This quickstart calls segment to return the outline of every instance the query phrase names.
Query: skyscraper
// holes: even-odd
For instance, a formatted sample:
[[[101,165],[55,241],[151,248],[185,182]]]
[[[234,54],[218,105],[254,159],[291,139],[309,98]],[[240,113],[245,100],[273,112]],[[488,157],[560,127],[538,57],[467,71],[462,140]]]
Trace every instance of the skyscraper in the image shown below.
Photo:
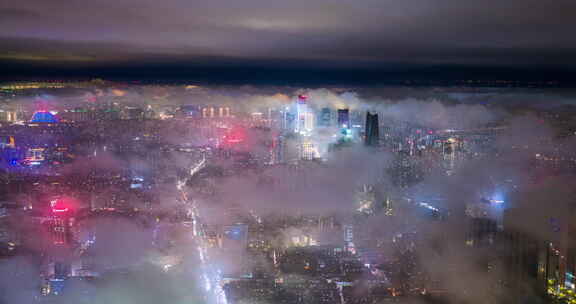
[[[318,125],[322,127],[329,127],[331,124],[332,118],[331,109],[326,107],[321,109],[318,121]]]
[[[377,113],[373,114],[369,112],[368,111],[366,116],[365,139],[365,145],[368,146],[378,146],[379,142],[379,128],[378,115]]]
[[[314,123],[314,115],[310,112],[308,108],[307,101],[308,97],[304,95],[299,95],[296,106],[296,111],[297,119],[295,131],[297,133],[304,134],[308,134],[312,131]]]
[[[271,155],[270,164],[279,164],[285,161],[285,145],[286,143],[283,135],[279,135],[272,139],[271,149],[270,150]]]
[[[51,237],[51,240],[54,245],[69,245],[71,234],[70,229],[74,221],[74,219],[71,214],[70,205],[63,200],[59,198],[57,198],[50,201],[51,212],[50,219],[44,223],[47,225],[48,231]]]
[[[282,129],[286,131],[292,131],[295,129],[296,117],[291,108],[292,107],[286,107],[282,112],[283,119],[282,122]]]
[[[349,109],[338,109],[338,127],[341,128],[350,128],[350,124]]]
[[[300,159],[305,160],[313,160],[319,157],[317,148],[316,147],[313,142],[307,139],[303,139],[301,143],[300,148]]]

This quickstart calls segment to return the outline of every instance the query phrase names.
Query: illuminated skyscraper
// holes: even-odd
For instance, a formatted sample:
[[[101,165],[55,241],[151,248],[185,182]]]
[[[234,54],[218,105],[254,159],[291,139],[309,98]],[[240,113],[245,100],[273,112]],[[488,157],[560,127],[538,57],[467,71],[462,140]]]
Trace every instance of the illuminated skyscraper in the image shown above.
[[[465,155],[463,152],[463,141],[458,138],[451,137],[444,142],[442,146],[443,165],[448,175],[452,174],[458,164],[463,160]]]
[[[309,111],[307,111],[304,115],[304,131],[308,134],[313,131],[315,122],[315,117],[313,113]]]
[[[307,103],[307,96],[303,95],[299,95],[296,106],[296,115],[297,121],[295,127],[295,133],[306,134],[310,133],[313,129],[314,125],[314,115],[309,111]]]
[[[379,144],[379,127],[378,114],[373,114],[369,112],[368,111],[366,116],[365,139],[365,145],[368,146],[378,146]]]
[[[350,224],[348,224],[343,226],[344,237],[345,249],[348,252],[355,254],[356,250],[354,242],[354,226]]]
[[[17,121],[18,119],[18,112],[16,111],[8,111],[0,110],[0,121],[13,122]]]
[[[319,154],[317,149],[313,142],[310,141],[306,139],[301,142],[300,149],[300,159],[305,160],[313,160],[319,158]]]
[[[75,218],[71,217],[70,210],[66,203],[60,199],[54,199],[50,201],[51,213],[50,220],[46,222],[48,230],[51,240],[54,245],[68,245],[71,236],[70,227],[73,223],[74,219]]]
[[[291,132],[295,130],[296,118],[295,106],[294,105],[290,105],[285,107],[280,111],[280,112],[282,120],[281,127],[283,131]]]

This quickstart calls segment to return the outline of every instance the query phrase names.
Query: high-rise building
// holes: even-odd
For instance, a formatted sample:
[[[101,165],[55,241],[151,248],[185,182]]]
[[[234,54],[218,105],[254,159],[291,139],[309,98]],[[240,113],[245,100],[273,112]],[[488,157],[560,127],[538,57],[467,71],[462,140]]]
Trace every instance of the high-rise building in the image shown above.
[[[332,112],[330,108],[325,107],[320,110],[320,113],[318,121],[318,126],[323,127],[327,127],[331,126],[332,116]]]
[[[344,237],[345,249],[346,251],[355,254],[356,250],[354,242],[354,226],[350,224],[348,224],[343,226]]]
[[[451,175],[456,167],[458,163],[462,161],[464,157],[464,153],[462,151],[462,145],[463,141],[453,137],[451,137],[444,141],[442,145],[443,166],[444,166],[447,175]]]
[[[273,139],[271,149],[271,153],[272,155],[270,164],[279,164],[284,162],[285,161],[285,157],[286,141],[283,135],[280,135]]]
[[[199,113],[200,113],[202,118],[227,118],[232,116],[231,112],[231,108],[227,106],[200,106],[198,107]]]
[[[571,212],[566,212],[561,215],[556,215],[536,224],[532,221],[526,221],[527,213],[522,209],[511,208],[504,212],[504,241],[500,247],[504,249],[505,259],[505,275],[506,285],[509,289],[507,293],[515,299],[533,299],[539,296],[551,303],[571,303],[576,302],[576,285],[575,281],[576,265],[576,249],[572,241],[572,236],[576,233],[575,214]]]
[[[228,107],[219,107],[218,109],[218,113],[219,117],[230,117],[231,115],[230,108]]]
[[[73,224],[74,220],[70,213],[70,209],[64,201],[60,199],[54,199],[50,201],[51,213],[50,220],[46,222],[48,230],[51,240],[54,245],[69,245],[71,237],[71,233],[70,228]]]
[[[274,128],[282,125],[279,125],[282,123],[283,117],[283,113],[277,109],[273,108],[268,108],[266,112],[267,112],[267,114],[266,121],[267,119],[266,126],[269,128]]]
[[[242,278],[252,277],[252,272],[248,265],[250,264],[246,249],[247,250],[249,242],[249,225],[241,223],[231,224],[233,225],[224,226],[220,239],[220,248],[229,254],[234,255],[236,264],[234,265],[228,265],[222,269],[222,276],[225,278]],[[235,214],[235,210],[228,210]]]
[[[338,127],[341,128],[346,129],[350,128],[350,122],[349,109],[338,109]]]
[[[59,115],[62,121],[71,122],[81,122],[92,121],[97,120],[98,116],[98,112],[92,109],[78,108],[67,110],[59,113]]]
[[[221,246],[225,249],[236,248],[245,249],[247,245],[248,235],[248,225],[240,223],[235,224],[223,227],[222,244]]]
[[[505,275],[504,279],[508,288],[508,294],[515,298],[520,298],[527,295],[538,294],[543,295],[546,291],[547,283],[543,282],[547,279],[546,272],[546,256],[554,257],[554,253],[549,250],[549,243],[538,239],[510,224],[519,221],[523,221],[523,215],[514,209],[505,210],[504,220],[505,224],[503,234],[503,242],[501,246],[503,249],[505,265]]]
[[[379,144],[379,126],[378,115],[377,113],[373,114],[369,112],[368,111],[366,116],[365,135],[365,145],[368,146],[378,146]]]
[[[296,117],[297,119],[295,127],[295,133],[306,134],[310,133],[313,129],[314,125],[314,115],[310,112],[308,108],[307,101],[308,97],[304,95],[299,95],[296,106]]]
[[[395,185],[403,188],[408,187],[422,180],[423,176],[422,166],[418,159],[411,155],[406,151],[402,150],[397,153],[389,172],[392,181]]]
[[[313,142],[309,141],[311,140],[304,139],[301,143],[300,148],[300,159],[305,160],[313,160],[318,158],[319,154],[317,149]]]
[[[17,111],[13,111],[7,110],[8,111],[2,110],[0,110],[0,121],[10,122],[14,122],[18,120],[18,113]]]
[[[562,300],[566,303],[576,302],[576,247],[572,240],[576,232],[575,215],[572,211],[564,214],[549,218],[545,226],[542,226],[539,232],[543,235],[547,236],[547,244],[541,247],[539,254],[539,282],[545,284],[544,288],[548,296],[556,300]]]
[[[178,114],[182,116],[183,117],[193,117],[195,118],[200,116],[201,108],[197,105],[181,105],[178,110]]]
[[[315,116],[313,112],[307,111],[304,115],[304,130],[305,134],[309,134],[313,131],[315,122]]]
[[[296,117],[295,110],[293,105],[289,105],[291,106],[287,106],[283,109],[280,112],[282,120],[281,127],[283,131],[291,132],[295,130]]]
[[[475,217],[469,219],[468,224],[468,230],[466,236],[466,244],[477,248],[490,246],[494,244],[498,230],[497,222],[493,219],[485,217]]]

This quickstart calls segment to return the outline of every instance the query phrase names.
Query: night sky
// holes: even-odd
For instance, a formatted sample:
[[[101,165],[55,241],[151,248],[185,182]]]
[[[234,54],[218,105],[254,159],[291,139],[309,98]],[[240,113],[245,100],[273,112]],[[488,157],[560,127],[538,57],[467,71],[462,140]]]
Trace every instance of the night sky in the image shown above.
[[[257,70],[372,71],[364,76],[371,77],[376,71],[414,73],[424,70],[459,75],[474,69],[476,75],[515,71],[519,76],[525,69],[546,71],[548,77],[576,70],[576,36],[573,32],[576,27],[576,0],[444,1],[336,0],[302,0],[280,1],[276,0],[210,1],[186,0],[112,0],[82,1],[78,0],[26,1],[0,1],[0,63],[5,67],[4,75],[66,73],[136,74],[183,75],[189,73],[218,75],[224,69],[253,69]]]

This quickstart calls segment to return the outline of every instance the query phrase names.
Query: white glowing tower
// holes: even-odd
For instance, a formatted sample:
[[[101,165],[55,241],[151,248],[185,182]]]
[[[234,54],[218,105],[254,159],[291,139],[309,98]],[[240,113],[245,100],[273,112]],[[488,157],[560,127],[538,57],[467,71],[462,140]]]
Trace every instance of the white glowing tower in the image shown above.
[[[304,95],[299,95],[298,98],[296,108],[296,113],[297,121],[295,125],[295,132],[304,135],[309,134],[313,130],[314,122],[314,118],[313,114],[309,111],[308,107],[307,102],[308,97]]]

